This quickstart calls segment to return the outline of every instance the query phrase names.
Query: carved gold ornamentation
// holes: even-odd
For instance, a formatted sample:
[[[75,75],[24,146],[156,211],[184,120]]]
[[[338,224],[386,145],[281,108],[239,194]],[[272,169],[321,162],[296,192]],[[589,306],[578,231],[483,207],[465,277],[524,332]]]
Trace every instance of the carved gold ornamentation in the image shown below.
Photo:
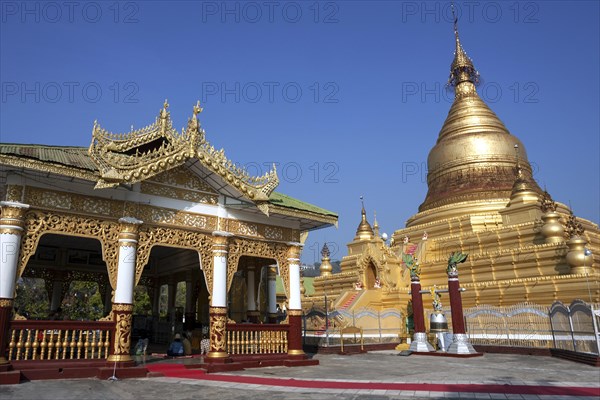
[[[228,220],[222,219],[222,225],[221,230],[235,234],[237,236],[246,236],[255,237],[261,239],[282,241],[289,242],[298,240],[299,236],[298,231],[287,228],[273,226],[230,219]]]
[[[114,303],[112,307],[113,312],[132,312],[133,310],[133,304],[128,304],[118,303]]]
[[[113,307],[113,312],[115,316],[115,328],[116,326],[114,345],[114,355],[128,355],[130,350],[132,318],[131,311],[124,312],[120,312],[116,310],[115,304]]]
[[[0,220],[0,225],[6,226],[6,228],[3,228],[0,233],[7,233],[14,234],[20,232],[24,225],[24,215],[29,207],[29,205],[16,202],[2,201],[0,204],[1,213]]]
[[[211,204],[213,205],[218,203],[218,195],[193,191],[170,186],[148,182],[142,182],[141,187],[141,192],[157,196],[177,199],[197,203]]]
[[[209,307],[210,323],[210,335],[211,351],[218,352],[226,352],[226,329],[227,317],[226,312],[228,311],[224,308],[218,307]]]
[[[41,197],[40,202],[42,206],[49,208],[53,208],[58,209],[67,210],[71,209],[71,197],[68,193],[53,192],[43,191]]]
[[[164,172],[151,178],[151,181],[170,185],[174,185],[193,191],[210,193],[211,194],[218,194],[209,184],[195,175],[190,173],[188,169],[182,166]]]
[[[585,230],[582,225],[577,219],[577,217],[573,213],[571,209],[566,226],[565,233],[568,238],[579,237],[577,236],[582,236]]]
[[[253,201],[267,201],[269,196],[279,183],[275,167],[263,176],[259,177],[250,176],[247,171],[237,166],[226,157],[223,150],[217,150],[206,140],[204,131],[200,126],[197,115],[202,108],[194,107],[194,115],[188,122],[187,128],[180,134],[173,128],[170,113],[166,110],[169,106],[166,100],[164,106],[154,124],[126,134],[112,134],[102,128],[95,121],[93,131],[93,138],[88,152],[100,172],[101,177],[97,183],[96,188],[113,187],[121,183],[136,183],[158,175],[181,165],[194,156],[198,158],[203,165]]]
[[[217,218],[213,216],[204,215],[171,209],[107,199],[96,198],[30,187],[27,187],[25,197],[31,204],[40,208],[56,209],[61,210],[68,202],[70,205],[69,211],[78,213],[91,214],[97,214],[112,218],[116,215],[122,215],[126,214],[140,219],[149,224],[158,224],[184,226],[212,231],[216,228]],[[64,198],[61,204],[51,201],[45,201],[44,198],[50,199],[55,196]],[[68,196],[70,200],[67,201],[65,196]]]
[[[242,238],[235,237],[230,239],[228,259],[227,264],[228,268],[227,279],[227,289],[229,292],[233,278],[234,273],[237,271],[239,260],[241,256],[251,256],[271,259],[276,261],[279,267],[280,274],[287,294],[290,290],[289,285],[289,276],[288,245],[280,243],[274,243],[251,240]]]
[[[120,183],[135,183],[149,178],[174,167],[181,165],[193,156],[194,150],[200,143],[199,132],[197,128],[184,131],[180,134],[173,128],[166,100],[164,106],[155,123],[138,130],[125,134],[113,134],[100,127],[98,123],[94,122],[92,143],[87,151],[99,170],[101,177],[96,184],[96,188],[114,187]]]
[[[12,299],[8,299],[2,298],[4,299],[0,299],[0,308],[8,308],[13,306],[14,302],[14,300]]]
[[[99,319],[99,321],[113,321],[113,313],[111,310],[106,316]]]
[[[302,316],[302,310],[296,310],[288,309],[287,312],[288,316]]]
[[[130,215],[143,221],[147,224],[182,226],[210,231],[218,230],[230,232],[237,235],[252,236],[262,239],[285,241],[287,242],[299,240],[299,231],[287,228],[221,218],[218,226],[217,217],[193,213],[172,209],[93,197],[31,187],[27,187],[25,191],[25,200],[30,204],[39,208],[43,208],[60,210],[67,209],[72,212],[87,214],[96,214],[112,218],[116,215]],[[55,197],[61,201],[53,200]]]
[[[250,223],[242,221],[234,220],[230,220],[228,226],[231,233],[247,236],[258,236],[258,225],[254,223]]]
[[[106,263],[108,269],[111,286],[116,287],[118,257],[118,244],[119,226],[116,222],[102,221],[91,218],[53,212],[46,212],[38,210],[28,212],[25,216],[25,231],[23,236],[17,276],[20,277],[30,258],[35,252],[41,236],[47,233],[54,233],[87,237],[99,240],[102,246],[103,259]]]
[[[542,212],[546,213],[549,212],[555,212],[557,208],[556,201],[555,203],[551,196],[545,189],[541,201],[541,208]]]
[[[265,226],[265,228],[264,235],[266,239],[281,240],[294,240],[294,239],[290,233],[289,238],[288,237],[284,237],[284,233],[283,228],[277,227]]]
[[[204,272],[206,283],[208,288],[212,288],[212,277],[213,273],[212,269],[213,261],[212,251],[213,237],[203,233],[183,230],[172,228],[156,227],[144,226],[140,227],[139,234],[137,252],[135,285],[139,282],[144,266],[148,263],[151,249],[154,245],[162,245],[181,248],[194,249],[200,253],[201,261],[201,267]]]
[[[7,201],[20,202],[23,200],[23,186],[19,185],[9,185],[7,186],[6,199]]]

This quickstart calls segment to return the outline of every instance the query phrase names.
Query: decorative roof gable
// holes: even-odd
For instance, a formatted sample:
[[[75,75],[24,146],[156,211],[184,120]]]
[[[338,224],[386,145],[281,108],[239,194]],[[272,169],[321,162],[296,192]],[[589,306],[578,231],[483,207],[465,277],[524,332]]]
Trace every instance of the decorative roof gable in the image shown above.
[[[113,134],[100,127],[98,123],[94,123],[92,142],[88,151],[91,158],[100,172],[100,177],[95,188],[113,187],[123,183],[128,184],[138,183],[182,165],[191,158],[197,158],[205,168],[221,177],[223,181],[237,190],[243,196],[254,202],[259,203],[268,201],[271,194],[278,185],[279,181],[275,168],[261,177],[250,176],[247,171],[237,166],[225,156],[223,149],[217,150],[206,140],[205,132],[200,126],[197,116],[202,110],[199,103],[193,108],[193,116],[189,120],[186,128],[180,134],[173,128],[168,109],[169,105],[166,100],[155,123],[141,129],[124,134]]]

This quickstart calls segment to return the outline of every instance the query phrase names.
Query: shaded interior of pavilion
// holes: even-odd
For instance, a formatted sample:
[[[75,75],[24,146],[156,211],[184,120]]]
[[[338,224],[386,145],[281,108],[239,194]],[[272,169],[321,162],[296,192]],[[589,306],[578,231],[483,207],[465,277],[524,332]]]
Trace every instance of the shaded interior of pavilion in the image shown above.
[[[29,320],[60,320],[97,321],[110,313],[113,293],[106,264],[103,259],[100,241],[90,238],[45,233],[40,239],[35,253],[29,260],[17,285],[15,304],[15,312]],[[148,338],[154,349],[166,348],[176,333],[188,333],[191,338],[193,352],[199,352],[201,339],[209,334],[209,292],[201,265],[202,260],[197,250],[156,245],[151,250],[149,259],[134,290],[134,304],[131,347],[141,338]],[[236,269],[229,270],[233,275],[228,292],[228,323],[244,324],[285,323],[285,294],[275,260],[256,257],[241,256]]]

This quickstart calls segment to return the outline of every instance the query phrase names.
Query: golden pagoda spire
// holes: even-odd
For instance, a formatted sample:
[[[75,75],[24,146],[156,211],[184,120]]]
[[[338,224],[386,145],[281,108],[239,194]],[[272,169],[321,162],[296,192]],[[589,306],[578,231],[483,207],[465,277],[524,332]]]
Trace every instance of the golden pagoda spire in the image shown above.
[[[332,274],[332,270],[333,268],[330,262],[330,252],[326,243],[325,243],[321,251],[322,258],[321,261],[320,272],[320,276],[329,276]]]
[[[459,85],[465,82],[469,82],[475,86],[479,81],[479,73],[475,68],[472,61],[468,56],[461,44],[460,41],[457,24],[458,24],[458,19],[455,13],[454,4],[451,3],[452,12],[454,19],[455,49],[454,59],[451,65],[450,74],[448,84],[455,87],[457,90]],[[456,96],[461,91],[456,90]]]
[[[516,155],[515,176],[515,180],[512,187],[511,194],[510,198],[512,199],[519,195],[526,193],[536,193],[540,190],[534,186],[531,182],[526,176],[523,172],[523,167],[521,166],[519,154],[519,145],[514,143],[514,147]]]
[[[371,226],[368,222],[366,216],[366,212],[365,210],[363,196],[360,197],[362,205],[361,216],[361,221],[357,229],[356,234],[355,240],[368,240],[373,239],[374,235],[373,230]]]
[[[455,98],[438,136],[437,142],[430,152],[428,158],[428,172],[427,176],[428,192],[425,200],[418,209],[422,212],[455,203],[472,202],[471,211],[488,208],[490,200],[502,204],[499,199],[510,201],[515,183],[514,170],[515,166],[514,145],[518,144],[520,150],[518,164],[521,176],[526,180],[527,192],[518,192],[523,195],[527,194],[528,201],[533,199],[528,190],[542,193],[532,175],[532,170],[524,147],[517,137],[513,136],[499,118],[477,94],[476,86],[480,76],[464,50],[459,37],[456,14],[454,13],[455,54],[451,66],[448,84],[454,87]],[[448,216],[440,208],[440,213],[416,215],[408,221],[407,225],[411,226],[430,221],[434,218],[444,218]]]
[[[374,235],[377,237],[379,237],[379,227],[376,216],[376,211],[374,211],[374,220],[373,227]]]

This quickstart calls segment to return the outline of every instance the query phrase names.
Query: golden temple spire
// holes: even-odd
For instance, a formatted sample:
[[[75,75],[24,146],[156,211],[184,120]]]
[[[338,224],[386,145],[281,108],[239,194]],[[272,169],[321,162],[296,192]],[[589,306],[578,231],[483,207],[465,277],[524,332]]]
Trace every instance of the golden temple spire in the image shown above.
[[[376,216],[376,211],[374,211],[374,222],[373,226],[374,234],[376,237],[379,237],[379,227]]]
[[[329,276],[332,274],[332,270],[333,268],[330,262],[330,252],[328,247],[326,243],[325,243],[321,251],[322,258],[321,261],[320,272],[320,276]]]
[[[519,154],[519,144],[514,144],[515,153],[516,155],[515,176],[515,180],[512,187],[511,194],[510,198],[513,199],[517,196],[524,194],[534,194],[539,192],[539,188],[531,182],[523,172],[523,167],[521,166]]]
[[[361,221],[357,229],[355,240],[364,240],[364,239],[368,240],[373,239],[374,235],[373,230],[371,226],[368,222],[366,217],[366,213],[364,205],[364,201],[363,196],[360,197],[362,206],[361,215]]]
[[[455,13],[454,4],[451,2],[451,7],[454,20],[455,48],[455,52],[453,62],[452,61],[448,84],[457,88],[462,82],[470,82],[476,85],[479,81],[479,73],[475,68],[472,61],[468,56],[461,44],[460,41],[457,24],[458,24],[458,19]],[[456,91],[457,95],[460,91]]]

